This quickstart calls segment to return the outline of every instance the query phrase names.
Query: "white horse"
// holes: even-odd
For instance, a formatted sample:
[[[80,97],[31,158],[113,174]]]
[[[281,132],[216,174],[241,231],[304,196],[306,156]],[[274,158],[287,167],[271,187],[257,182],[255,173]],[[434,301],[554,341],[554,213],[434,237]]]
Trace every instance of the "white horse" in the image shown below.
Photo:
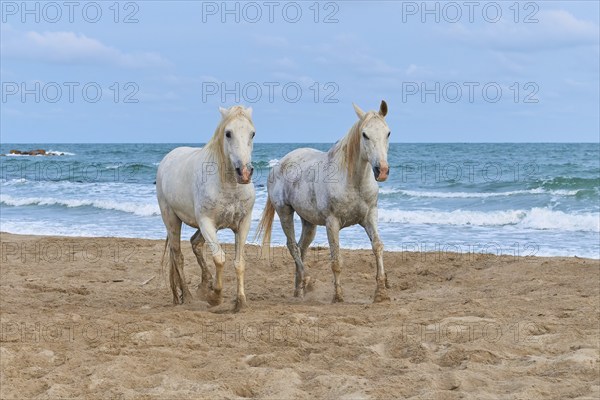
[[[167,240],[165,246],[169,247],[170,282],[174,304],[183,303],[191,297],[184,275],[183,257],[180,247],[181,222],[198,229],[191,239],[192,247],[202,271],[202,280],[199,291],[213,305],[222,303],[222,273],[225,261],[225,254],[217,240],[217,230],[228,228],[235,232],[235,267],[237,278],[237,298],[234,310],[238,311],[246,305],[244,289],[244,245],[249,231],[255,196],[254,186],[251,182],[252,171],[251,155],[255,130],[251,117],[252,109],[234,105],[229,109],[220,108],[222,119],[209,142],[202,148],[180,147],[173,150],[164,157],[158,168],[156,182],[157,195],[163,221],[167,230]],[[209,243],[216,269],[216,277],[214,285],[202,252],[204,243]]]
[[[259,226],[257,236],[263,233],[263,249],[269,246],[274,213],[277,212],[287,239],[287,246],[296,264],[295,285],[295,297],[302,297],[309,278],[304,271],[304,261],[307,249],[314,238],[317,225],[325,225],[329,242],[335,290],[333,302],[344,301],[340,282],[341,264],[339,249],[339,230],[358,223],[364,228],[371,241],[377,264],[375,302],[389,300],[386,289],[387,281],[383,264],[383,246],[377,230],[377,209],[378,187],[376,181],[386,181],[389,170],[387,158],[390,130],[384,119],[387,113],[387,104],[382,100],[379,111],[364,112],[357,105],[353,105],[359,120],[352,127],[346,136],[340,140],[326,153],[308,148],[297,149],[289,153],[273,168],[267,184],[268,198]],[[293,217],[295,211],[302,220],[302,231],[300,239],[296,244]]]

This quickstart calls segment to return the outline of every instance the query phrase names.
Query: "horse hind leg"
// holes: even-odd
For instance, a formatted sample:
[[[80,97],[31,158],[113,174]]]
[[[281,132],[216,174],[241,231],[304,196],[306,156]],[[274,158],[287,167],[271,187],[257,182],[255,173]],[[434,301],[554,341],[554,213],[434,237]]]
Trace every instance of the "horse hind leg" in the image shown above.
[[[295,235],[293,218],[294,210],[288,206],[281,209],[277,210],[280,220],[282,228],[286,236],[288,249],[295,263],[296,268],[295,277],[295,286],[294,297],[303,297],[304,293],[304,267],[301,256],[300,250],[295,240]]]
[[[201,269],[201,282],[198,288],[198,292],[205,301],[213,287],[212,282],[212,276],[203,255],[203,247],[205,243],[205,240],[200,230],[197,230],[190,240],[194,254]]]
[[[298,245],[300,250],[301,258],[302,263],[305,264],[306,255],[308,248],[314,239],[316,232],[316,225],[312,224],[306,220],[302,218],[302,231],[300,239]],[[305,269],[304,284],[305,291],[309,291],[313,289],[312,281],[307,269]]]
[[[173,295],[173,304],[182,304],[188,301],[192,298],[191,294],[187,286],[184,273],[184,259],[181,250],[180,240],[181,226],[181,221],[176,215],[169,213],[165,219],[168,232],[169,256],[169,274],[170,284]]]

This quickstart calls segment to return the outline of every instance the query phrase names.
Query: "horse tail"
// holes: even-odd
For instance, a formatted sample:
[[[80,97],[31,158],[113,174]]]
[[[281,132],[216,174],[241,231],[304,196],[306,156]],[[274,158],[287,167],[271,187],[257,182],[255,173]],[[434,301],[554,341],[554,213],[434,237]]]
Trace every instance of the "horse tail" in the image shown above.
[[[275,211],[275,207],[269,198],[267,198],[267,202],[260,221],[258,227],[255,237],[255,239],[262,235],[262,245],[263,249],[270,247],[271,238],[271,234]]]
[[[165,257],[169,243],[169,237],[167,236],[165,240],[165,243],[161,260],[161,280],[164,276],[165,264]],[[170,268],[170,257],[167,261],[168,262]]]

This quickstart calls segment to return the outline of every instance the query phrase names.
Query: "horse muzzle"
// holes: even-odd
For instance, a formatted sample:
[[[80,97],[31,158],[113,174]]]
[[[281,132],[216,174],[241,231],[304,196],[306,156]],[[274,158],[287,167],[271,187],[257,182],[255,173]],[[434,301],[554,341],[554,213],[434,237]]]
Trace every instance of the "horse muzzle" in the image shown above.
[[[235,169],[237,182],[240,184],[249,184],[251,181],[251,179],[254,169],[251,165],[249,169],[247,166],[242,166],[244,167],[240,168],[239,167]]]
[[[381,182],[387,180],[389,173],[389,165],[386,163],[381,163],[379,166],[373,167],[373,171],[376,181]]]

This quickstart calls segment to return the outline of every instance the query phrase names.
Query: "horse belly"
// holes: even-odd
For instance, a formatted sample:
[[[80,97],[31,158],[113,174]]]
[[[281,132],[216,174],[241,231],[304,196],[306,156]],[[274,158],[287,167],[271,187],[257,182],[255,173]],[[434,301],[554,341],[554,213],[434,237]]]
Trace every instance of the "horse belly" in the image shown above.
[[[312,208],[309,204],[308,208],[306,203],[301,204],[297,204],[296,206],[292,205],[292,207],[297,214],[302,218],[314,225],[319,225],[324,226],[326,223],[326,216],[324,213],[320,212],[318,208]]]
[[[335,215],[340,222],[341,228],[363,223],[366,217],[373,206],[367,199],[363,198],[359,192],[353,191],[347,191],[344,195],[336,196],[332,196],[330,199],[330,210],[333,215]]]

